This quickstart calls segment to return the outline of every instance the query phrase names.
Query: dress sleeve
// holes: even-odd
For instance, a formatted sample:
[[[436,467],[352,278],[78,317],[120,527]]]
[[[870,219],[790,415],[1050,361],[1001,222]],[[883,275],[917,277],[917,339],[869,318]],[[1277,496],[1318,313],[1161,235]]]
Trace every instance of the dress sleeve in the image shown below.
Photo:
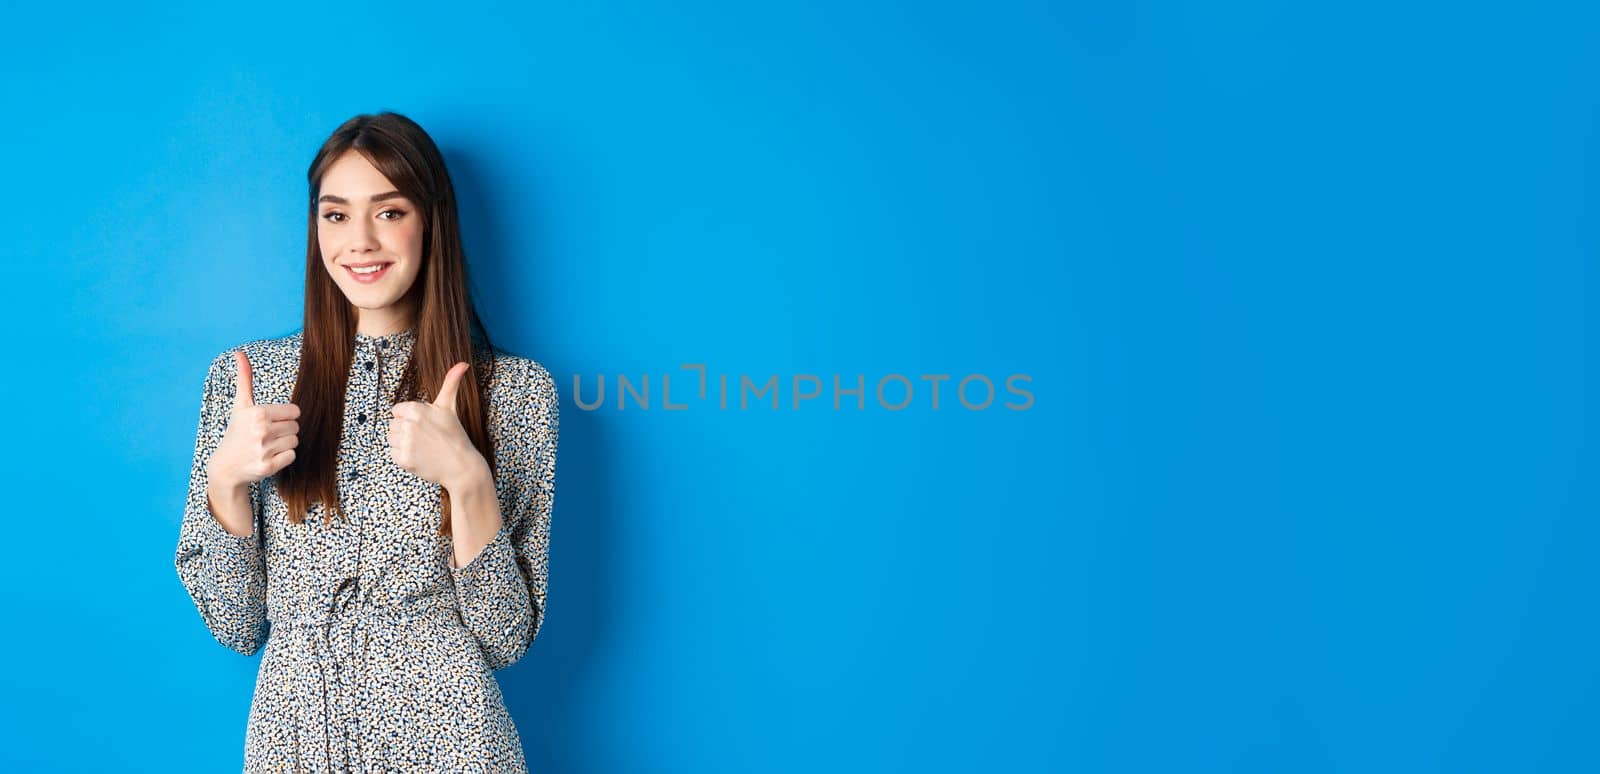
[[[497,493],[502,509],[502,527],[487,545],[463,568],[449,564],[463,621],[476,638],[490,670],[499,670],[520,660],[542,627],[546,601],[549,533],[554,489],[554,474],[558,421],[558,396],[553,378],[543,366],[528,360],[525,368],[500,412],[501,421],[508,423],[497,450]]]
[[[206,499],[207,466],[227,427],[234,399],[234,363],[231,349],[212,359],[204,386],[186,502],[175,559],[176,569],[182,583],[211,633],[220,643],[246,656],[255,653],[263,643],[266,614],[265,593],[267,583],[260,525],[260,482],[250,485],[250,500],[256,526],[248,537],[236,536],[226,530],[211,512]]]

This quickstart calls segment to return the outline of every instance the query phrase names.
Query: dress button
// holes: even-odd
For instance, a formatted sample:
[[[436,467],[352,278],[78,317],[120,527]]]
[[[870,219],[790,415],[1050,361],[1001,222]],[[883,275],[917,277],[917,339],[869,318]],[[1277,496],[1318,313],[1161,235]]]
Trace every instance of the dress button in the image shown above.
[[[388,340],[384,340],[379,343],[380,347],[384,348],[388,348],[389,344]]]
[[[366,422],[367,418],[366,414],[364,412],[360,412],[357,417],[358,421],[363,423]]]
[[[357,470],[358,471],[353,471],[350,475],[350,479],[361,479],[362,475],[361,471]]]
[[[373,361],[366,361],[364,364],[366,370],[371,371],[374,367]]]

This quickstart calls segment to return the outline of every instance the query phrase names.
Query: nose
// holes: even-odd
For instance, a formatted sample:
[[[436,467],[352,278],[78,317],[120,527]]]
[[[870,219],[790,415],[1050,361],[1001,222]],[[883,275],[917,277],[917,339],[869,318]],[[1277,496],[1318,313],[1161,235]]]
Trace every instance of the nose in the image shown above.
[[[361,253],[375,251],[379,246],[373,225],[363,221],[353,230],[351,248],[353,252]]]

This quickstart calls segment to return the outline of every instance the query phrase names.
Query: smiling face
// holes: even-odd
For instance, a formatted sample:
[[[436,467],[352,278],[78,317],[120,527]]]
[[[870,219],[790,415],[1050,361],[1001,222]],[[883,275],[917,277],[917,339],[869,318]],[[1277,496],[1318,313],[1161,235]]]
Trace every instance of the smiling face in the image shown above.
[[[344,153],[327,169],[321,181],[317,206],[317,233],[324,266],[349,301],[357,308],[358,332],[380,336],[401,330],[414,323],[414,303],[408,293],[419,273],[423,251],[423,219],[416,206],[361,154],[353,150]]]

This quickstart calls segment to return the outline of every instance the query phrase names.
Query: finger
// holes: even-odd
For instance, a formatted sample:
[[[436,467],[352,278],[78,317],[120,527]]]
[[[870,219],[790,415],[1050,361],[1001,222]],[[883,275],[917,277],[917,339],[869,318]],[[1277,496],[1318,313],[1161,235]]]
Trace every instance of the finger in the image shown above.
[[[236,370],[236,393],[235,406],[253,406],[253,375],[251,365],[247,356],[243,350],[235,350]]]
[[[270,464],[275,471],[280,470],[292,463],[295,457],[296,453],[294,449],[288,449],[278,454],[270,459]]]
[[[269,458],[285,450],[298,448],[298,435],[286,435],[269,439],[265,444],[263,450],[265,456]]]
[[[296,404],[288,403],[279,404],[275,403],[261,404],[260,408],[268,419],[274,421],[298,419],[301,413],[299,408]]]
[[[295,420],[282,420],[280,421],[274,421],[269,423],[265,436],[268,439],[274,438],[286,435],[297,435],[299,431],[299,423]]]
[[[434,402],[435,406],[446,409],[455,415],[457,389],[470,365],[464,362],[458,362],[447,372],[437,398]]]

